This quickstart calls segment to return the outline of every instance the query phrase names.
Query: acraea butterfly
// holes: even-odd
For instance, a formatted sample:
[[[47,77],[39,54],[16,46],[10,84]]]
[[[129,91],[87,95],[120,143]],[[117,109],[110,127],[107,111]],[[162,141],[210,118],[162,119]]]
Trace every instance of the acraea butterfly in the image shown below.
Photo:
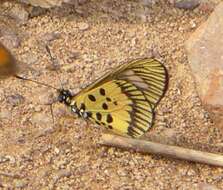
[[[73,96],[69,90],[60,90],[58,100],[68,106],[72,112],[83,118],[91,121],[108,129],[113,131],[118,134],[125,135],[136,138],[144,134],[153,124],[154,114],[154,110],[166,91],[168,82],[168,76],[166,68],[162,63],[155,59],[148,58],[132,61],[118,67],[111,72],[106,74]]]
[[[19,79],[31,81],[42,85],[56,89],[59,93],[58,97],[58,101],[69,107],[73,113],[86,120],[89,120],[96,124],[103,126],[117,134],[129,136],[135,138],[139,137],[152,127],[155,113],[155,109],[157,105],[166,92],[168,83],[168,74],[164,65],[158,60],[151,58],[147,58],[135,60],[122,65],[116,68],[112,71],[106,74],[82,90],[78,93],[74,95],[68,90],[62,89],[58,89],[50,85],[44,83],[21,77],[16,74],[14,59],[8,50],[0,44],[0,75],[5,76],[10,74]],[[6,74],[4,70],[8,66],[10,72]]]

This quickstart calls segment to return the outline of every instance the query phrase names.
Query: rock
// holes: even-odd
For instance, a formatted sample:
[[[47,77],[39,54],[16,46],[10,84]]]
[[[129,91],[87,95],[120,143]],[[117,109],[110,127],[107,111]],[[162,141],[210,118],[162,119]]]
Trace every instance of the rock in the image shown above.
[[[27,53],[23,55],[23,62],[24,62],[29,65],[33,65],[37,63],[39,58],[37,56],[34,52],[33,54],[30,50],[30,52],[27,52]]]
[[[4,163],[10,160],[9,159],[6,154],[6,156],[5,156],[0,155],[0,163]]]
[[[33,6],[35,6],[45,8],[53,8],[51,7],[61,6],[63,2],[64,3],[72,3],[72,4],[78,1],[76,0],[20,0],[21,2],[29,4]]]
[[[50,126],[48,125],[52,124],[52,118],[49,116],[43,113],[41,113],[37,112],[39,113],[34,113],[31,119],[31,123],[35,125],[36,125],[45,126],[43,125]]]
[[[15,164],[16,162],[16,161],[15,157],[8,155],[6,155],[5,157],[8,161],[9,159],[10,164]]]
[[[174,5],[176,8],[185,9],[189,9],[191,10],[199,6],[200,2],[199,0],[178,0],[180,1],[176,1],[174,4]]]
[[[45,8],[50,8],[56,6],[61,6],[61,4],[62,4],[64,0],[20,0],[21,2],[32,5],[33,6],[35,6]]]
[[[60,38],[61,36],[60,32],[54,31],[55,32],[51,32],[45,33],[42,37],[41,35],[41,40],[45,42],[45,43],[53,41]]]
[[[70,170],[66,169],[62,169],[60,170],[59,170],[55,173],[57,174],[53,176],[53,182],[54,184],[57,183],[58,180],[62,178],[71,176],[71,174],[72,174]]]
[[[146,6],[150,6],[156,4],[157,0],[142,0],[140,1],[142,5]]]
[[[215,9],[213,8],[217,5],[212,1],[211,1],[205,0],[207,1],[201,1],[199,8],[199,10],[203,11],[204,12],[211,12]]]
[[[23,24],[27,22],[28,20],[29,14],[24,8],[24,7],[19,4],[15,4],[12,9],[11,8],[9,14],[14,20],[15,18],[16,23],[20,23]]]
[[[48,10],[40,7],[29,7],[28,11],[29,13],[29,18],[32,18],[43,15],[43,13],[44,15],[47,11]]]
[[[141,8],[137,10],[135,14],[137,18],[138,18],[143,22],[145,23],[151,20],[150,12],[148,7],[144,7],[146,8]]]
[[[214,119],[217,123],[221,120],[223,121],[223,66],[223,11],[223,3],[220,3],[215,10],[210,16],[207,21],[196,30],[189,39],[186,43],[186,48],[188,56],[189,63],[196,81],[197,89],[199,95],[203,103],[210,112],[214,115]],[[222,128],[223,130],[223,123]]]
[[[198,189],[201,190],[221,190],[218,188],[214,185],[206,183],[201,183],[198,185]]]
[[[13,94],[15,95],[11,95],[7,97],[7,100],[9,104],[13,106],[17,106],[25,101],[25,99],[22,95],[18,94]]]
[[[88,0],[78,0],[78,4],[81,5],[82,5],[88,2]]]
[[[44,105],[51,105],[56,102],[56,98],[54,93],[52,92],[47,91],[49,90],[41,90],[38,94],[38,100],[39,104]]]
[[[89,29],[89,24],[84,22],[82,22],[78,24],[78,26],[79,30],[84,31],[88,29]]]
[[[27,181],[26,181],[22,179],[16,179],[14,182],[14,187],[16,188],[20,188],[18,189],[24,188],[28,185]]]
[[[21,42],[19,38],[16,33],[11,32],[7,34],[2,34],[4,35],[0,36],[0,40],[4,45],[5,46],[9,49],[17,48],[19,47]],[[2,29],[0,29],[0,32],[2,32]]]
[[[10,120],[12,117],[12,112],[10,110],[6,109],[5,110],[4,108],[0,110],[0,119],[3,120]]]

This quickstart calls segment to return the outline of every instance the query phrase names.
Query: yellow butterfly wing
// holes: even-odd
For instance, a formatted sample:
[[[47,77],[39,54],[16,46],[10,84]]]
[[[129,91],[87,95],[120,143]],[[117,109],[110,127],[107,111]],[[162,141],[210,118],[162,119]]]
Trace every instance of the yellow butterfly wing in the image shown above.
[[[150,103],[146,99],[142,92],[138,91],[136,87],[130,83],[120,80],[112,80],[114,81],[109,81],[96,88],[93,89],[82,95],[75,98],[76,106],[81,109],[88,112],[90,120],[99,125],[105,126],[107,128],[117,133],[122,135],[126,134],[130,136],[135,137],[140,136],[145,133],[152,124],[153,116],[153,112]]]
[[[90,120],[99,125],[105,126],[106,128],[110,129],[119,134],[134,137],[138,137],[145,133],[152,125],[154,116],[154,108],[160,100],[166,90],[167,80],[167,73],[165,68],[161,63],[154,59],[142,59],[140,60],[134,61],[120,67],[102,77],[72,98],[71,102],[71,106],[75,105],[80,112],[87,113]]]

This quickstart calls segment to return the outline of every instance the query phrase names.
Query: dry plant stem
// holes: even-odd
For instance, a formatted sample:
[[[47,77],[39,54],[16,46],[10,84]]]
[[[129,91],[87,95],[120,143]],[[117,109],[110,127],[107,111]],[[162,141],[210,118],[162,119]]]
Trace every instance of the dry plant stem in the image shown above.
[[[142,140],[123,137],[110,134],[103,134],[101,138],[100,144],[108,146],[112,146],[121,148],[134,150],[139,152],[156,154],[170,157],[189,161],[193,162],[197,162],[212,165],[219,166],[223,166],[223,155],[221,155],[194,150],[175,146],[166,145],[149,141]]]

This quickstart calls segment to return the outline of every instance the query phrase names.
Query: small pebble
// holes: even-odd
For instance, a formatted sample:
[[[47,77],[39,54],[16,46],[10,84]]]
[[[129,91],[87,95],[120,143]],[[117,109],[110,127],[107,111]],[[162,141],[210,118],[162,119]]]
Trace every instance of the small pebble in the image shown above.
[[[20,188],[20,189],[24,188],[28,185],[27,181],[26,181],[22,179],[16,179],[14,182],[14,187],[16,188]]]
[[[84,31],[88,30],[89,28],[89,24],[87,23],[82,22],[78,24],[78,26],[79,30]]]
[[[15,157],[8,155],[6,155],[5,158],[8,159],[11,164],[15,164],[16,162],[16,161]]]
[[[29,14],[24,8],[21,4],[17,4],[15,3],[13,8],[10,9],[10,13],[9,13],[11,17],[15,19],[16,23],[18,23],[25,24],[28,20]]]
[[[198,190],[221,190],[219,188],[214,185],[207,183],[200,183],[198,186]]]
[[[37,112],[39,113],[34,113],[32,117],[31,116],[31,120],[32,124],[37,124],[35,125],[43,126],[47,125],[52,124],[52,118],[49,116],[41,112],[42,113]]]
[[[0,114],[0,119],[3,119],[8,120],[12,119],[12,111],[7,109],[3,109],[5,108],[1,109]]]
[[[199,0],[181,0],[176,2],[175,2],[174,6],[181,9],[187,9],[191,10],[199,6],[200,2]]]
[[[43,90],[45,91],[41,91],[38,95],[38,99],[39,99],[38,103],[42,105],[49,105],[53,104],[56,100],[55,94],[52,92],[47,91],[49,90]]]
[[[140,0],[141,4],[145,6],[150,6],[155,4],[156,2],[157,4],[157,0]]]
[[[0,38],[0,41],[9,49],[17,48],[19,47],[21,42],[19,37],[18,37],[16,33],[10,32],[10,33],[2,35]],[[0,31],[1,33],[1,28]]]
[[[71,171],[67,169],[62,169],[58,171],[57,171],[56,175],[53,177],[54,181],[55,184],[60,178],[66,177],[69,177],[71,175]]]
[[[41,40],[45,42],[45,43],[53,41],[60,38],[61,36],[61,34],[59,32],[55,31],[53,32],[49,32],[44,34],[41,38]]]
[[[22,95],[18,94],[14,94],[16,95],[11,95],[7,97],[7,102],[12,106],[18,106],[20,104],[24,103],[25,99]]]
[[[23,55],[23,62],[24,62],[29,65],[33,65],[37,63],[38,61],[38,56],[34,53],[30,51],[27,52],[27,53]]]
[[[28,9],[29,15],[29,17],[32,18],[43,15],[43,13],[44,15],[47,11],[48,10],[40,7],[30,7],[29,11]]]

